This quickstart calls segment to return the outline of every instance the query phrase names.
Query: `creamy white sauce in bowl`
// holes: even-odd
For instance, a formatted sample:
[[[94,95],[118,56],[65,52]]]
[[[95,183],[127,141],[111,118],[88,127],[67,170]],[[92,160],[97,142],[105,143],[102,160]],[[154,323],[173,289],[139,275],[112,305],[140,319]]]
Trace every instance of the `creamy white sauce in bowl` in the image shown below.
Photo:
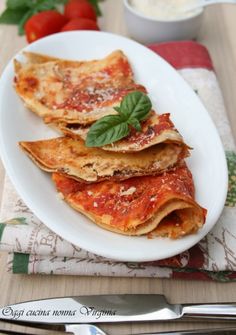
[[[201,8],[186,12],[182,12],[182,8],[187,5],[191,2],[191,3],[195,4],[198,0],[129,0],[129,5],[138,13],[147,17],[151,19],[163,21],[174,21],[186,19],[193,17],[201,13],[203,9]]]

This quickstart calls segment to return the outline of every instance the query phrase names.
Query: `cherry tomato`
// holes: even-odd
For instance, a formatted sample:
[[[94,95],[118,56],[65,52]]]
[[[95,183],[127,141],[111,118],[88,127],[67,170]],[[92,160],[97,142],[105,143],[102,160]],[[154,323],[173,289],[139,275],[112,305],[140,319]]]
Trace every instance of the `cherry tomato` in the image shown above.
[[[66,24],[62,27],[61,31],[81,30],[100,30],[96,22],[93,20],[85,18],[75,18],[71,20]]]
[[[67,21],[67,20],[64,15],[63,15],[56,11],[50,10],[46,11],[44,11],[36,14],[31,17],[26,23],[24,29],[25,27],[26,37],[28,42],[30,43],[37,40],[38,39],[43,37],[60,31],[60,29],[64,26]]]
[[[65,5],[64,9],[64,13],[65,17],[69,20],[75,18],[87,18],[96,21],[96,13],[93,7],[88,1],[82,0],[71,0]]]

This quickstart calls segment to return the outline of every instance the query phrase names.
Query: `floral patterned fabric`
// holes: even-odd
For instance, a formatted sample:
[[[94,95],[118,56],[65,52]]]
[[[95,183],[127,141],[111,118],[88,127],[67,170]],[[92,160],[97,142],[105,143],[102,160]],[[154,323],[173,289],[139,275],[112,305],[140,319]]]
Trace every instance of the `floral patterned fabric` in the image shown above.
[[[190,249],[174,257],[159,261],[145,263],[119,262],[92,254],[64,240],[46,227],[43,223],[38,220],[16,193],[9,179],[6,176],[1,212],[0,237],[0,250],[9,253],[7,264],[7,271],[15,273],[44,274],[90,275],[99,276],[146,277],[230,281],[236,280],[236,156],[234,143],[220,90],[210,57],[206,49],[202,46],[195,42],[171,42],[158,45],[151,45],[151,49],[158,53],[173,65],[199,96],[215,123],[221,137],[225,150],[228,164],[229,178],[229,188],[224,210],[219,220],[211,232],[199,243]]]

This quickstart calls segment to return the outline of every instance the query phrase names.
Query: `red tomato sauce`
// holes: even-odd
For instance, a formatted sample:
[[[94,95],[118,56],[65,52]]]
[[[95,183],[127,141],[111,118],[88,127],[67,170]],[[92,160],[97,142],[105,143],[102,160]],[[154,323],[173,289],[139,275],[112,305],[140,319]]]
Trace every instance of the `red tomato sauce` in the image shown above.
[[[100,183],[86,184],[78,182],[61,175],[53,173],[53,179],[56,184],[57,189],[75,204],[79,204],[86,211],[97,216],[108,215],[111,217],[111,225],[124,229],[132,221],[146,222],[170,196],[185,197],[192,200],[194,189],[192,176],[186,166],[184,166],[158,176],[138,177],[119,182],[105,181]]]

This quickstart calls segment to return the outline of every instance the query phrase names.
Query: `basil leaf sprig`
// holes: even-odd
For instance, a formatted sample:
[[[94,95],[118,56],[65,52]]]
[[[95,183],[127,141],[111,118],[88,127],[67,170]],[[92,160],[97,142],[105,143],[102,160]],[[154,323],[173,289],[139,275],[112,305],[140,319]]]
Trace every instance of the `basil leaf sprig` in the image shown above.
[[[100,147],[117,141],[127,136],[130,132],[130,126],[134,127],[137,131],[141,131],[140,121],[145,120],[148,116],[152,106],[152,103],[147,95],[138,91],[130,93],[123,98],[119,107],[113,107],[119,113],[116,115],[110,115],[103,117],[94,123],[91,127],[87,135],[85,143],[87,147]]]

